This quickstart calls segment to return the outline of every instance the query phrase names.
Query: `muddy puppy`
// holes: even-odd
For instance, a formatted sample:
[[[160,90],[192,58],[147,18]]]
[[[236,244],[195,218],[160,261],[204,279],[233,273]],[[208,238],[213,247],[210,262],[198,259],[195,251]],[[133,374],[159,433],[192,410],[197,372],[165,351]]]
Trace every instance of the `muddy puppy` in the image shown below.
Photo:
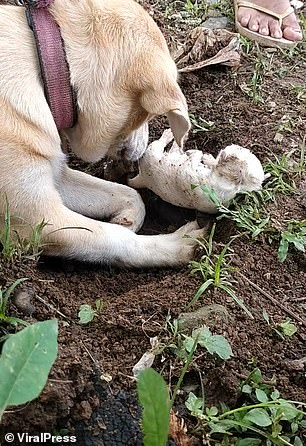
[[[141,197],[135,190],[127,186],[108,182],[69,168],[61,148],[61,138],[45,96],[35,42],[26,18],[25,9],[19,6],[1,5],[0,12],[0,215],[4,216],[8,202],[14,226],[22,238],[29,236],[34,226],[44,221],[42,244],[47,254],[94,262],[136,267],[154,267],[179,265],[190,261],[196,242],[192,239],[203,234],[193,221],[172,234],[151,236],[137,235],[136,231],[142,226],[145,210]],[[177,81],[177,70],[160,30],[146,11],[137,3],[131,0],[54,0],[48,8],[60,31],[70,72],[71,86],[76,94],[78,117],[74,126],[61,132],[69,139],[71,149],[82,159],[94,162],[106,156],[113,156],[124,140],[127,158],[135,160],[142,156],[147,144],[147,121],[156,115],[166,115],[177,143],[181,146],[190,127],[186,101]],[[187,233],[193,238],[183,238]]]
[[[129,185],[135,188],[148,188],[165,201],[178,206],[194,209],[209,213],[214,213],[218,211],[200,188],[193,189],[191,185],[207,185],[215,191],[221,201],[225,206],[238,193],[259,190],[265,177],[260,161],[247,149],[234,144],[220,151],[216,159],[211,155],[204,154],[199,150],[189,150],[185,152],[174,142],[170,150],[165,152],[166,145],[173,141],[173,134],[169,128],[163,134],[160,139],[150,144],[144,155],[139,161],[139,175],[129,181]]]

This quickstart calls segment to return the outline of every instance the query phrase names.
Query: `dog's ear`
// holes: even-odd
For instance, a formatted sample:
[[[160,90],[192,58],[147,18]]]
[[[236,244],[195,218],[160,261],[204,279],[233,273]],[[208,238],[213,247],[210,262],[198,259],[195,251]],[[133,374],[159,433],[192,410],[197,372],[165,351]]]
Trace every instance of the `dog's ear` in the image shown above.
[[[173,81],[174,85],[159,86],[161,89],[152,88],[145,90],[141,96],[140,102],[143,108],[151,115],[167,115],[168,120],[175,140],[178,145],[182,147],[185,139],[191,126],[188,114],[187,104],[185,98],[178,85]]]

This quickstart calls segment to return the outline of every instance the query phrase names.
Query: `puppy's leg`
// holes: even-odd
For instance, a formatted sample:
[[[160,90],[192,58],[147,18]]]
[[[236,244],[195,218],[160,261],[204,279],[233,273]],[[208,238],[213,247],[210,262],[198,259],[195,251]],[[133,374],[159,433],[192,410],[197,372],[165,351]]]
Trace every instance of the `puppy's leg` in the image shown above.
[[[146,169],[150,170],[150,166],[159,162],[163,158],[164,154],[164,150],[167,145],[173,140],[173,135],[171,129],[166,129],[163,133],[161,137],[157,140],[153,141],[148,147],[144,156],[144,160],[140,160],[139,169],[139,174],[133,178],[128,180],[128,185],[136,189],[143,188],[147,188],[147,173]]]
[[[184,167],[182,168],[186,169],[197,170],[202,160],[203,154],[200,150],[190,150],[185,152],[188,157],[184,163]]]
[[[207,166],[209,168],[213,168],[217,166],[217,160],[212,156],[214,155],[208,154],[203,154],[202,159],[203,164]]]
[[[148,154],[150,151],[156,158],[157,159],[161,159],[162,155],[163,157],[165,147],[172,141],[173,141],[173,135],[171,129],[166,129],[158,140],[152,142],[149,146],[147,150]]]
[[[142,200],[139,194],[134,190],[127,186],[107,181],[93,177],[85,173],[73,170],[65,166],[56,182],[58,191],[65,205],[70,209],[82,215],[99,219],[108,219],[110,222],[120,224],[134,231],[139,230],[143,223],[145,215],[145,208]]]

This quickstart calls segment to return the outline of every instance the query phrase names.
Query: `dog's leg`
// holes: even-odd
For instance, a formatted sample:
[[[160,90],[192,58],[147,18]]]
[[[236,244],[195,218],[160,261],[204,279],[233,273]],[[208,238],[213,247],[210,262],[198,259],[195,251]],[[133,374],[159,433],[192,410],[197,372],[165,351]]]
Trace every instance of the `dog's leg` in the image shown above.
[[[71,169],[65,166],[60,175],[57,188],[64,203],[68,208],[80,214],[102,220],[106,219],[113,223],[121,224],[134,231],[139,230],[143,223],[145,215],[145,208],[142,200],[139,194],[133,189],[127,186],[107,181],[93,177],[85,173]]]
[[[186,263],[192,258],[194,249],[197,244],[195,238],[203,235],[203,231],[198,229],[197,225],[193,222],[188,224],[171,234],[151,236],[138,235],[125,227],[120,225],[96,221],[75,212],[67,207],[55,186],[55,181],[59,174],[55,172],[58,168],[53,166],[52,162],[41,157],[29,156],[22,157],[18,151],[19,158],[13,157],[12,152],[8,154],[12,161],[6,159],[5,165],[10,165],[14,158],[14,176],[8,171],[3,171],[0,181],[1,200],[0,205],[0,213],[4,212],[7,197],[11,213],[33,226],[45,220],[46,224],[43,229],[42,240],[43,246],[47,254],[74,258],[78,260],[132,267],[150,267],[173,266]]]

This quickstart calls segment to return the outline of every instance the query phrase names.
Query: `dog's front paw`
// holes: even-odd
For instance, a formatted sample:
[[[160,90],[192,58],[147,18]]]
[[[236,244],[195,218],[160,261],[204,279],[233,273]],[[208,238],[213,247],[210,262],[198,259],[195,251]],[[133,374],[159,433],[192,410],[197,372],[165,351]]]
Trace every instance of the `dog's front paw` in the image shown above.
[[[192,221],[184,225],[171,235],[175,236],[177,245],[177,258],[178,264],[185,264],[194,258],[195,250],[198,245],[198,240],[204,238],[207,234],[207,228],[200,228],[196,221]]]

